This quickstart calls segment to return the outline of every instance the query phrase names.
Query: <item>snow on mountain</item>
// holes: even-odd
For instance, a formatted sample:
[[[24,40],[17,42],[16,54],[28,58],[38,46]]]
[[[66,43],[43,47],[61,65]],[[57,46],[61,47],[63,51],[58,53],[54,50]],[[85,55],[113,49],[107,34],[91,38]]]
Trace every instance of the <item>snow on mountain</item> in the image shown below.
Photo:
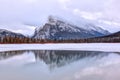
[[[0,38],[4,38],[5,36],[18,37],[23,37],[21,38],[25,37],[25,36],[19,33],[15,33],[4,29],[0,29]]]
[[[36,27],[37,26],[33,26],[29,24],[19,23],[18,22],[14,23],[10,22],[12,23],[6,23],[0,24],[0,29],[3,29],[14,32],[15,33],[20,33],[25,35],[26,36],[32,36],[34,33],[34,31]]]
[[[43,27],[38,28],[35,30],[35,34],[34,34],[33,38],[44,39],[76,39],[87,38],[99,36],[102,36],[110,34],[108,31],[101,28],[100,27],[90,23],[85,23],[85,22],[80,25],[80,27],[77,26],[69,22],[64,20],[57,17],[51,16],[49,16],[48,21]]]
[[[71,21],[67,19],[67,20],[61,18],[56,16],[49,16],[50,19],[50,17],[57,21],[58,20],[62,21],[66,23],[69,23],[73,25],[77,26],[86,30],[90,30],[88,31],[94,30],[104,34],[109,34],[109,31],[108,33],[109,30],[107,32],[107,29],[103,27],[108,26],[108,25],[103,24],[105,25],[100,25],[100,23],[98,23],[95,21],[90,20],[80,17],[79,17],[78,21]],[[71,18],[71,20],[72,20],[72,19]],[[99,24],[99,25],[98,26],[98,24]],[[109,24],[109,26],[110,26],[110,25]]]

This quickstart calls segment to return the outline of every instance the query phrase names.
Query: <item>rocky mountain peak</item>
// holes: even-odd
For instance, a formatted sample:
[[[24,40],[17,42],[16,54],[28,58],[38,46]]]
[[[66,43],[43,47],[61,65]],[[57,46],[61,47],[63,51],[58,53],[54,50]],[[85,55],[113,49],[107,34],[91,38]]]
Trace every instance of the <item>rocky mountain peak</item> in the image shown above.
[[[36,30],[34,36],[33,36],[34,38],[43,39],[53,39],[51,40],[55,39],[59,39],[57,40],[62,39],[75,39],[88,38],[102,36],[107,35],[109,32],[101,28],[98,28],[100,27],[93,25],[95,24],[88,24],[87,22],[85,26],[84,24],[81,28],[81,26],[79,27],[73,24],[69,23],[69,22],[64,20],[57,17],[51,16],[48,17],[48,22],[47,22],[43,25],[44,26]]]

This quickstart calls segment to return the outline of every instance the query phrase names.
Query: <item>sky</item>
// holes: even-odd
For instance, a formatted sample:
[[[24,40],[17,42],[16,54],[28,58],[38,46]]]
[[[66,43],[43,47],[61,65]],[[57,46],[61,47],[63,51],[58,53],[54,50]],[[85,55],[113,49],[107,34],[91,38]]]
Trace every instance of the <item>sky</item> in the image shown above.
[[[120,0],[0,0],[0,28],[3,29],[7,29],[15,32],[22,33],[27,35],[31,35],[34,33],[34,29],[37,27],[41,27],[46,21],[48,16],[51,15],[57,16],[74,23],[79,26],[80,25],[76,23],[78,23],[82,20],[80,19],[83,18],[103,28],[112,32],[120,31]]]

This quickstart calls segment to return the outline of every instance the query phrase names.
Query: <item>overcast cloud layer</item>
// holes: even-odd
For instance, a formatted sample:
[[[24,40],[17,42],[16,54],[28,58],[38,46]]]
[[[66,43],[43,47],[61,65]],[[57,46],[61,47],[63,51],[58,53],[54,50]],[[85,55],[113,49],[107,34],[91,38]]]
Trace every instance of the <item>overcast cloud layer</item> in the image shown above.
[[[19,32],[27,34],[33,34],[33,32],[36,26],[41,26],[46,20],[49,15],[54,15],[63,18],[72,22],[77,22],[79,23],[81,17],[92,21],[96,24],[100,26],[104,26],[103,28],[110,30],[112,32],[119,31],[120,29],[120,4],[120,0],[0,0],[0,28],[3,28],[17,32]]]

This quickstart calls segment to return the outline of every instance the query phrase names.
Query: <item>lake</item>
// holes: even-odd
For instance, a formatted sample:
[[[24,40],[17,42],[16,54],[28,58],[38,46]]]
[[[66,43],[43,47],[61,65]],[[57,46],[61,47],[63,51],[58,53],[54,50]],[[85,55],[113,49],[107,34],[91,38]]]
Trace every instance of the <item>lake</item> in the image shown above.
[[[120,53],[118,52],[111,52],[93,51],[78,51],[72,50],[74,51],[64,50],[21,50],[19,51],[8,51],[0,52],[0,80],[120,80]]]

